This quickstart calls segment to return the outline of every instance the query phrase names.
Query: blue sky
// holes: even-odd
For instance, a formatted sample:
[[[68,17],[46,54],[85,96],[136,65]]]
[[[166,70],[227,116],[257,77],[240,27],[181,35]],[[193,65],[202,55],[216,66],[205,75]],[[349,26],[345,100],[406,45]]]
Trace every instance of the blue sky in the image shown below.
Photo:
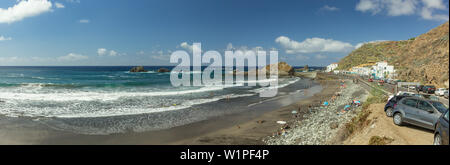
[[[168,65],[171,52],[178,50],[189,50],[194,41],[202,43],[202,50],[216,50],[222,53],[227,49],[240,49],[245,50],[256,49],[271,50],[275,49],[279,51],[280,61],[286,61],[290,64],[299,66],[306,64],[317,66],[324,66],[337,61],[362,44],[367,42],[389,40],[405,40],[424,33],[448,20],[448,0],[296,0],[182,0],[1,0],[0,5],[0,65],[140,65]]]

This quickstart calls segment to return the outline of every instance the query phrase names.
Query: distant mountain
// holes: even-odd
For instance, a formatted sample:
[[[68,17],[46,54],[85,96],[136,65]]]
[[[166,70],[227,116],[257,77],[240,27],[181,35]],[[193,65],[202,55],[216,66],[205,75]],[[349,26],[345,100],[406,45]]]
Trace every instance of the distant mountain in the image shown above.
[[[415,82],[420,82],[423,84],[430,84],[448,88],[449,82],[449,22],[447,22],[430,31],[415,38],[401,41],[390,41],[370,43],[366,44],[355,50],[339,62],[339,69],[346,70],[358,65],[381,61],[387,61],[389,65],[394,65],[398,75],[396,78],[401,80]]]

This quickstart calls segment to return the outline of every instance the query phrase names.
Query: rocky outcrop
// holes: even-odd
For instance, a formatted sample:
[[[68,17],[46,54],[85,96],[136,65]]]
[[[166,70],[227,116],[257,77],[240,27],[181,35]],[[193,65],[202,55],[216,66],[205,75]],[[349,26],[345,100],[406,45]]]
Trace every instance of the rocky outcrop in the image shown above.
[[[165,68],[161,68],[157,70],[158,73],[162,73],[171,72],[169,69]]]
[[[279,62],[278,65],[278,75],[281,76],[294,76],[295,72],[294,68],[286,63],[287,62]],[[271,72],[269,71],[274,71],[273,69],[275,65],[276,64],[270,64],[263,68],[264,69],[266,69],[266,72],[269,73]]]
[[[136,66],[138,67],[134,67],[129,71],[132,72],[147,72],[149,71],[145,70],[143,66]]]
[[[288,76],[295,76],[295,72],[294,68],[289,65],[285,62],[279,62],[278,65],[278,75],[279,77]],[[242,75],[246,76],[251,75],[257,75],[258,77],[259,72],[256,70],[251,70],[247,72],[235,70],[233,70],[233,75]],[[266,74],[267,76],[270,75],[270,72],[275,70],[273,69],[275,65],[276,64],[270,64],[261,69],[261,70],[266,69]],[[273,70],[270,69],[272,68]]]

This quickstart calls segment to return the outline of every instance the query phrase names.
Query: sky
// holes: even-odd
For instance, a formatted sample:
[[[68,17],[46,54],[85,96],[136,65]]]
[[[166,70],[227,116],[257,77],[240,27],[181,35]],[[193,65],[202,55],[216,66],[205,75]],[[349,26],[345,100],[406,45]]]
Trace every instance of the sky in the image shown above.
[[[173,65],[169,63],[171,53],[178,50],[192,50],[193,43],[202,43],[202,51],[215,50],[223,54],[225,50],[277,50],[279,54],[279,61],[285,61],[294,66],[325,66],[342,58],[365,43],[390,40],[406,40],[424,33],[449,20],[449,0],[275,0],[124,0],[0,0],[0,66],[96,66]]]

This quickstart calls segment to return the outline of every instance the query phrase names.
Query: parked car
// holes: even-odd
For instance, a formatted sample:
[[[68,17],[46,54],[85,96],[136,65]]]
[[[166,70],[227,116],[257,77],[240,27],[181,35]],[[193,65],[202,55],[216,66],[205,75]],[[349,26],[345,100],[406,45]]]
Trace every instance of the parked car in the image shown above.
[[[374,79],[370,78],[369,77],[368,82],[373,82],[373,80]]]
[[[430,94],[434,94],[435,90],[436,92],[436,87],[431,85],[429,86],[424,86],[422,89],[423,92],[426,93]]]
[[[397,104],[394,104],[393,117],[394,124],[401,126],[406,123],[414,125],[428,129],[433,130],[435,129],[435,125],[440,117],[448,108],[440,102],[416,97],[409,97],[401,99]]]
[[[401,91],[400,90],[397,94],[389,96],[388,100],[391,100],[393,97],[398,96],[413,96],[418,95],[411,92]]]
[[[386,114],[386,116],[391,117],[392,117],[393,113],[394,105],[398,103],[397,102],[404,98],[408,97],[412,97],[409,95],[396,95],[398,96],[394,96],[388,100],[387,104],[385,105],[384,110]]]
[[[379,80],[378,83],[379,86],[384,86],[385,81],[383,80]]]
[[[447,100],[449,97],[449,91],[447,89],[444,93],[444,96]]]
[[[416,89],[418,92],[423,91],[423,89],[424,85],[420,85],[416,87]]]
[[[444,88],[440,88],[436,90],[435,93],[436,96],[443,96],[445,91],[447,90]]]
[[[409,86],[409,89],[412,90],[416,90],[416,86]]]
[[[449,145],[449,112],[447,109],[447,112],[442,115],[436,125],[434,136],[434,145]]]

